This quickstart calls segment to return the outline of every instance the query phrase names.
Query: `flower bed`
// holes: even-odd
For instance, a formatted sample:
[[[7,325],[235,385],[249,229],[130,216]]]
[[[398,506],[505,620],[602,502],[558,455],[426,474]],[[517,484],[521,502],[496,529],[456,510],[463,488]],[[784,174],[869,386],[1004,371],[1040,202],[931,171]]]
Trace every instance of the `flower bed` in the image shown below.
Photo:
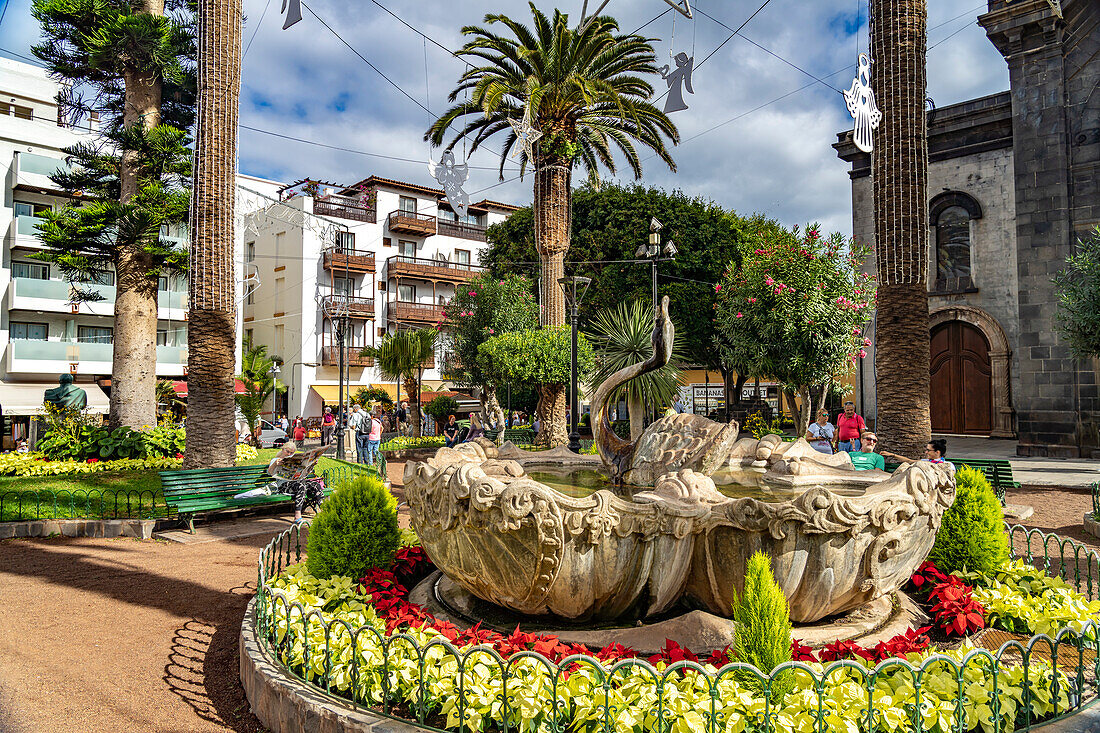
[[[0,476],[34,476],[84,474],[106,472],[163,470],[179,468],[182,462],[181,458],[163,458],[100,460],[94,458],[83,461],[59,460],[55,461],[46,459],[42,453],[0,453]]]
[[[283,565],[301,557],[300,534],[290,529],[269,545],[262,558],[258,606],[260,635],[293,674],[383,714],[441,728],[464,730],[647,731],[833,731],[928,731],[1011,730],[1073,710],[1096,694],[1098,602],[1080,595],[1081,573],[1072,569],[1075,585],[1050,577],[1021,562],[1007,563],[989,579],[941,580],[934,585],[961,591],[944,599],[962,602],[968,615],[981,607],[981,622],[1018,631],[1020,618],[997,606],[1027,614],[1041,607],[1038,618],[1027,617],[1028,628],[1068,623],[1053,637],[1040,634],[1023,643],[1010,640],[994,653],[965,641],[956,649],[936,650],[920,628],[868,649],[840,641],[816,653],[795,643],[795,659],[767,676],[718,652],[703,658],[669,640],[661,654],[645,659],[616,644],[597,651],[563,643],[555,637],[517,631],[507,636],[477,626],[465,630],[435,618],[406,600],[406,589],[423,574],[426,560],[417,549],[402,550],[392,571],[376,570],[358,582],[345,577],[324,581],[309,576],[301,565]],[[775,681],[793,683],[793,690],[781,697],[769,693]],[[1087,559],[1089,593],[1096,589],[1094,552]],[[1068,669],[1058,651],[1072,646],[1076,666]],[[953,609],[949,603],[936,621],[943,625]]]

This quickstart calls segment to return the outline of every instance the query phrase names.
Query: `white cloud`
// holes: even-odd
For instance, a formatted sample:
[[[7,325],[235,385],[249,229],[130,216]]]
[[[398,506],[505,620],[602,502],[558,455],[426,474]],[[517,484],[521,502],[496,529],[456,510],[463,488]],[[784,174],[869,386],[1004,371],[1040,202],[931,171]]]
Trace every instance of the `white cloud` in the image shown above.
[[[656,159],[646,162],[643,182],[706,197],[742,212],[760,211],[789,224],[818,220],[829,230],[851,231],[850,188],[846,167],[831,148],[837,133],[851,124],[838,92],[851,82],[857,45],[866,51],[866,4],[857,36],[852,35],[855,6],[848,0],[774,0],[743,29],[746,36],[827,82],[823,85],[738,37],[702,62],[730,33],[698,12],[694,23],[676,16],[675,50],[695,51],[695,95],[685,97],[691,108],[674,116],[685,142],[673,151],[679,170],[672,174]],[[241,170],[286,180],[307,176],[350,183],[373,174],[430,183],[424,164],[429,152],[422,138],[430,117],[417,103],[439,112],[463,68],[461,62],[418,36],[374,4],[311,0],[308,5],[409,96],[395,89],[304,10],[304,21],[287,31],[281,31],[280,0],[244,0],[248,21],[243,38],[249,42],[266,4],[268,8],[243,65],[241,124],[338,146],[412,159],[412,163],[372,158],[279,139],[246,130],[241,133]],[[929,95],[940,106],[1007,89],[1006,64],[974,22],[979,7],[960,17],[960,5],[946,0],[931,0],[929,11]],[[462,45],[461,26],[481,23],[486,12],[503,12],[528,20],[527,3],[520,0],[422,0],[413,2],[379,1],[450,49]],[[493,170],[473,170],[469,189],[478,195],[524,203],[531,201],[531,178],[498,185],[496,156],[486,150],[473,156],[470,162]],[[38,33],[26,0],[13,0],[0,34],[0,46],[24,55]],[[612,0],[607,10],[618,16],[623,30],[632,30],[665,9],[660,0]],[[735,28],[757,7],[708,1],[698,8]],[[669,13],[645,28],[661,58],[669,53],[673,14]],[[582,0],[560,0],[562,8],[576,15]],[[750,110],[808,84],[807,88],[756,111]],[[744,116],[706,133],[709,128],[746,112]]]

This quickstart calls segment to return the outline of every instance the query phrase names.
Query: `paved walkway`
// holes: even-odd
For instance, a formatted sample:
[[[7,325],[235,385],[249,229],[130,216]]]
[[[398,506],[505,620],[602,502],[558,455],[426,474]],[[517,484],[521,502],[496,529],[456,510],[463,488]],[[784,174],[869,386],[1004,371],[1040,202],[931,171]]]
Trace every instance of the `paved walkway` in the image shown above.
[[[1070,459],[1039,457],[1020,457],[1016,455],[1016,441],[1009,439],[996,439],[968,436],[946,436],[939,436],[948,440],[948,458],[971,458],[1008,459],[1012,466],[1015,479],[1022,484],[1033,486],[1055,486],[1085,488],[1100,480],[1100,460],[1084,459]]]

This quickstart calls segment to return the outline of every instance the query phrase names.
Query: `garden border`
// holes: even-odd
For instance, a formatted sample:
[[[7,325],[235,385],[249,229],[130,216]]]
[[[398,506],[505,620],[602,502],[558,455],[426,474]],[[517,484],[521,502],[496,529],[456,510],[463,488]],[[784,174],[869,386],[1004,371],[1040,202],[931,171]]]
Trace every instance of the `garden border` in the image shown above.
[[[52,536],[105,538],[130,537],[141,539],[151,539],[158,519],[108,519],[104,520],[86,519],[42,519],[35,520],[0,522],[0,540],[13,538],[46,537]]]
[[[301,678],[274,656],[272,643],[264,638],[265,628],[274,619],[263,620],[264,611],[275,616],[280,606],[288,622],[293,609],[298,609],[301,624],[307,623],[304,611],[298,603],[288,604],[277,596],[269,596],[265,579],[279,574],[283,568],[301,559],[301,527],[293,527],[277,535],[261,552],[258,564],[258,594],[250,603],[247,615],[242,624],[241,647],[241,675],[249,701],[258,717],[275,732],[306,729],[315,730],[391,731],[397,733],[421,730],[438,731],[442,729],[384,711],[377,711],[328,690],[328,630],[347,623],[336,621],[330,626],[323,621],[326,649],[323,675],[326,682],[310,682]],[[1052,636],[1037,633],[1024,642],[1008,641],[997,652],[978,650],[955,663],[937,653],[917,666],[903,660],[883,661],[867,676],[875,678],[884,665],[906,667],[922,677],[929,664],[942,659],[958,669],[961,696],[962,669],[979,657],[994,663],[1004,654],[1016,651],[1023,655],[1023,705],[1027,709],[1031,686],[1027,681],[1031,649],[1040,643],[1049,646],[1047,654],[1057,660],[1059,646],[1067,642],[1078,650],[1078,661],[1071,667],[1055,662],[1063,683],[1076,688],[1080,696],[1065,713],[1055,704],[1054,716],[1040,722],[1016,719],[1016,724],[1028,730],[1042,730],[1046,733],[1088,730],[1100,732],[1100,641],[1095,636],[1100,626],[1095,620],[1088,627],[1094,636],[1088,641],[1067,627]],[[1066,579],[1094,599],[1100,592],[1100,585],[1094,575],[1100,568],[1100,557],[1096,552],[1071,539],[1020,525],[1006,524],[1005,529],[1011,540],[1023,533],[1024,550],[1020,553],[1012,542],[1012,556],[1021,556],[1053,577]],[[826,665],[822,675],[814,675],[811,669],[800,662],[788,663],[770,676],[762,675],[753,667],[739,663],[727,664],[715,677],[720,679],[732,670],[735,675],[741,669],[754,673],[761,682],[770,685],[773,676],[787,668],[804,670],[815,679],[825,680],[835,668],[860,666],[852,661],[837,661]],[[691,668],[704,674],[701,666],[692,662],[675,662],[662,673],[644,661],[621,660],[608,671],[611,678],[624,665],[643,667],[662,679]],[[424,649],[441,646],[464,666],[470,652],[460,652],[445,641],[435,640]],[[282,708],[264,695],[289,694],[294,712],[271,715]],[[510,667],[510,662],[484,647],[473,647],[472,652]],[[559,664],[575,664],[586,659],[596,666],[602,666],[599,660],[586,657],[569,656]],[[421,653],[415,640],[403,633],[393,637],[410,644]],[[534,652],[527,651],[517,654],[519,658],[543,658]],[[1043,562],[1041,567],[1032,541],[1037,539]],[[1087,664],[1082,656],[1087,648],[1096,655]],[[251,678],[258,674],[266,675],[272,680],[269,684]],[[351,726],[344,728],[338,717],[349,715]],[[1085,560],[1089,567],[1082,578],[1080,560]],[[826,724],[824,719],[818,719],[814,729]],[[658,719],[666,720],[667,713],[658,711]],[[1051,548],[1059,550],[1055,559],[1050,554]],[[993,684],[996,691],[998,674],[994,672]],[[299,699],[302,693],[306,696],[307,706]],[[310,666],[308,650],[304,664]],[[765,721],[770,717],[766,706],[764,715]],[[711,700],[718,690],[712,686]],[[377,636],[385,647],[390,643]],[[1084,678],[1086,668],[1092,680]],[[319,701],[323,708],[312,708]],[[955,714],[962,715],[960,706]],[[460,709],[459,718],[465,719]]]

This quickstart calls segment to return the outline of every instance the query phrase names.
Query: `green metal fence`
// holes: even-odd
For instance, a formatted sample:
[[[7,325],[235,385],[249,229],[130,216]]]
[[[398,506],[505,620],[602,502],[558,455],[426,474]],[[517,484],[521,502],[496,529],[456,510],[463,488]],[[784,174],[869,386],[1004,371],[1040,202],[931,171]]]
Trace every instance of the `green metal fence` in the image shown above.
[[[1100,633],[1094,620],[1079,632],[1069,629],[1004,643],[996,652],[977,647],[956,659],[936,653],[919,664],[892,657],[871,668],[851,660],[835,661],[817,670],[802,662],[786,663],[768,675],[740,662],[713,672],[692,661],[679,661],[662,670],[638,658],[604,664],[590,655],[574,655],[557,663],[528,650],[505,659],[492,648],[481,646],[461,650],[440,638],[423,645],[407,633],[388,636],[370,625],[354,629],[339,618],[328,624],[316,610],[306,613],[301,604],[291,604],[267,583],[304,556],[301,527],[293,527],[275,538],[261,554],[258,571],[257,633],[271,656],[284,660],[294,652],[288,671],[334,697],[390,718],[412,722],[427,730],[479,730],[608,733],[615,731],[750,731],[754,733],[793,730],[821,733],[841,729],[836,718],[838,708],[847,711],[859,731],[916,731],[920,733],[957,733],[1024,729],[1074,712],[1096,699],[1100,674]],[[1013,554],[1066,581],[1091,600],[1100,592],[1097,553],[1076,541],[1024,527],[1005,525],[1013,545]],[[805,720],[785,720],[769,694],[793,673],[804,683],[798,694],[812,697]],[[583,671],[595,676],[596,715],[579,726],[573,717],[577,699],[567,686],[570,675]],[[645,679],[651,692],[641,718],[623,720],[618,693],[628,675]],[[730,713],[730,680],[756,680],[763,698],[750,713]],[[859,695],[839,703],[826,695],[837,674],[851,677]],[[883,706],[882,684],[903,679],[909,703]],[[683,713],[683,690],[676,683],[690,675],[704,709]],[[542,708],[531,714],[530,684],[532,667],[540,670]],[[439,681],[438,670],[445,670],[454,692],[442,697],[432,691],[429,671]],[[497,680],[488,703],[473,682],[488,675]],[[490,719],[467,724],[468,714],[476,704],[495,711]],[[945,669],[948,674],[949,711],[943,711]],[[449,704],[455,721],[449,725],[440,708]],[[306,638],[319,645],[320,653],[312,652]]]
[[[342,462],[337,466],[328,468],[322,471],[326,487],[334,488],[341,483],[352,480],[361,474],[372,473],[386,480],[388,476],[388,465],[385,456],[378,452],[376,461],[373,465]]]
[[[1095,482],[1090,486],[1092,502],[1092,515],[1094,519],[1100,520],[1100,482]]]
[[[169,510],[161,492],[152,490],[29,490],[21,489],[0,492],[0,521],[22,521],[52,519],[147,519],[169,516]]]

